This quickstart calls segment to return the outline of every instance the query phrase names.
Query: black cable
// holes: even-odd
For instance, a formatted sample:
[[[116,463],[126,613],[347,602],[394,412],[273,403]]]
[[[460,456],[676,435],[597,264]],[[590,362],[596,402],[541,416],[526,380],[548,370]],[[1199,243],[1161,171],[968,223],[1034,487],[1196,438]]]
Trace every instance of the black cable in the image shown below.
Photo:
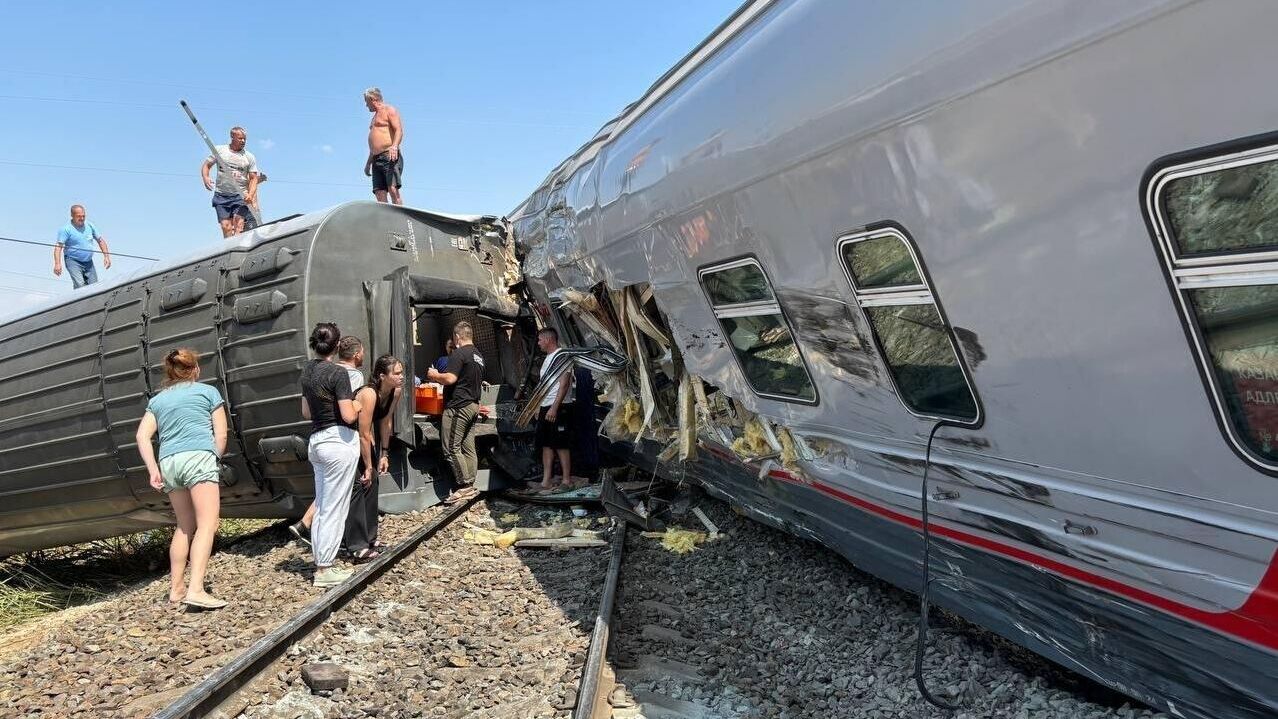
[[[40,242],[6,237],[0,237],[0,241],[6,241],[23,244],[50,247],[57,247],[55,243]],[[109,254],[114,257],[123,257],[151,261],[158,261],[158,258],[153,258],[116,252],[110,252]],[[98,254],[103,254],[99,249],[88,249],[91,253]]]
[[[922,575],[922,585],[920,593],[920,609],[918,625],[914,674],[915,683],[924,699],[933,705],[943,710],[953,712],[963,708],[958,704],[951,704],[938,698],[927,688],[923,673],[923,666],[928,628],[929,606],[931,579],[930,572],[930,537],[928,477],[932,447],[936,432],[943,426],[964,427],[961,425],[943,420],[936,422],[929,434],[925,456],[925,465],[922,478],[921,511],[923,542]]]

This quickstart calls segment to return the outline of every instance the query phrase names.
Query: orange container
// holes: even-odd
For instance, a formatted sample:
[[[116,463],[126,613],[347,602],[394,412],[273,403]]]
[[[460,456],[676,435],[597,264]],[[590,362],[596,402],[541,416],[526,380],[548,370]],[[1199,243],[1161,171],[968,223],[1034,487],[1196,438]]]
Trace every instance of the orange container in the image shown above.
[[[415,388],[415,412],[421,414],[438,415],[442,414],[444,407],[442,388],[432,384],[424,384]]]

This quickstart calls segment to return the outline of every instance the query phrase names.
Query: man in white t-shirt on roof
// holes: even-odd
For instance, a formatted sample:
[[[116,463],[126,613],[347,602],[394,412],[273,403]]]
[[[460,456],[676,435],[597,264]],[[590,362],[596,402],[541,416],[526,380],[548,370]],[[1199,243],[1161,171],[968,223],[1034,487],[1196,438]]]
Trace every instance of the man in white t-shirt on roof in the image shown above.
[[[231,129],[229,144],[216,146],[217,156],[209,155],[204,162],[201,169],[202,180],[206,189],[214,191],[212,202],[224,237],[229,237],[243,232],[246,220],[252,221],[251,206],[257,206],[258,169],[255,156],[246,149],[247,134],[243,127],[236,126]],[[209,170],[215,166],[218,168],[216,182],[210,179]]]
[[[570,407],[572,402],[573,374],[571,368],[562,375],[556,387],[547,393],[541,402],[536,430],[536,443],[542,449],[543,476],[539,488],[544,491],[572,487],[571,462],[570,452],[573,438],[570,426]],[[541,365],[540,378],[544,379],[549,374],[556,359],[561,353],[557,329],[546,327],[539,331],[537,340],[538,346],[546,355]],[[557,456],[562,470],[562,480],[558,483],[553,480],[553,466]]]

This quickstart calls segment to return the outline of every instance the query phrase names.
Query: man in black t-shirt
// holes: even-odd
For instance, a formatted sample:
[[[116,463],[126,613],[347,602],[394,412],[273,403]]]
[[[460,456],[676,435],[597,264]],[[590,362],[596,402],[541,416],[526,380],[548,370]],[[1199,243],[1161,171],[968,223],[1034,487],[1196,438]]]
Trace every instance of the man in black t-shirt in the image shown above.
[[[473,327],[467,322],[460,322],[454,326],[452,338],[454,349],[448,358],[447,368],[441,373],[432,367],[427,372],[427,379],[443,384],[445,405],[441,425],[441,436],[445,458],[454,474],[456,489],[444,500],[447,505],[473,498],[478,493],[473,485],[477,474],[477,460],[473,432],[479,413],[484,360],[473,344]]]

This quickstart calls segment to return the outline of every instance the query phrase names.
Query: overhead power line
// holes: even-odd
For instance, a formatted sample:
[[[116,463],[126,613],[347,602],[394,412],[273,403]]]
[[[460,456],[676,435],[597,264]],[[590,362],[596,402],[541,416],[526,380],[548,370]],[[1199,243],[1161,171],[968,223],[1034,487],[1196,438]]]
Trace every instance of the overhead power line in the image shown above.
[[[19,161],[0,159],[0,165],[86,171],[103,172],[169,177],[196,178],[195,172],[184,173],[148,170],[68,165]],[[273,173],[269,179],[270,183],[316,186],[348,187],[367,188],[365,183],[337,183],[316,181],[277,179]],[[430,186],[419,188],[426,191],[483,194],[484,190]]]
[[[50,276],[38,275],[33,273],[21,272],[17,271],[0,269],[0,273],[3,273],[11,275],[25,277],[48,282],[55,282],[61,284],[63,280]]]
[[[0,285],[0,290],[6,290],[38,295],[46,297],[54,297],[55,293],[52,293],[25,288]]]
[[[423,124],[508,126],[513,127],[534,127],[548,129],[562,129],[576,131],[589,131],[590,126],[555,123],[541,123],[484,119],[468,117],[455,119],[426,116],[413,116],[413,122]],[[7,95],[0,95],[0,100],[104,105],[153,109],[169,109],[172,105],[163,103],[150,103],[97,99],[20,95]],[[201,111],[208,111],[241,114],[260,114],[299,117],[332,117],[334,113],[329,113],[293,109],[277,110],[264,107],[246,107],[236,108],[201,106]]]
[[[231,96],[237,96],[247,94],[341,103],[359,103],[357,91],[345,96],[331,96],[304,94],[275,90],[235,88],[236,89],[218,88],[174,82],[91,76],[43,71],[34,71],[3,68],[0,72],[11,74],[39,77],[51,77],[116,84],[172,88],[190,91],[206,91]],[[392,103],[397,106],[410,107],[436,107],[436,104],[408,100]],[[572,116],[592,120],[596,117],[590,113],[557,110],[555,114]],[[485,105],[480,108],[486,110],[493,110],[501,105]]]
[[[5,237],[0,237],[0,241],[5,241],[22,244],[50,247],[56,247],[55,243],[42,242]],[[147,257],[115,252],[108,253],[113,257],[121,257],[144,260],[155,262],[157,258]],[[102,254],[100,250],[94,249],[89,249],[89,251],[95,254]]]

